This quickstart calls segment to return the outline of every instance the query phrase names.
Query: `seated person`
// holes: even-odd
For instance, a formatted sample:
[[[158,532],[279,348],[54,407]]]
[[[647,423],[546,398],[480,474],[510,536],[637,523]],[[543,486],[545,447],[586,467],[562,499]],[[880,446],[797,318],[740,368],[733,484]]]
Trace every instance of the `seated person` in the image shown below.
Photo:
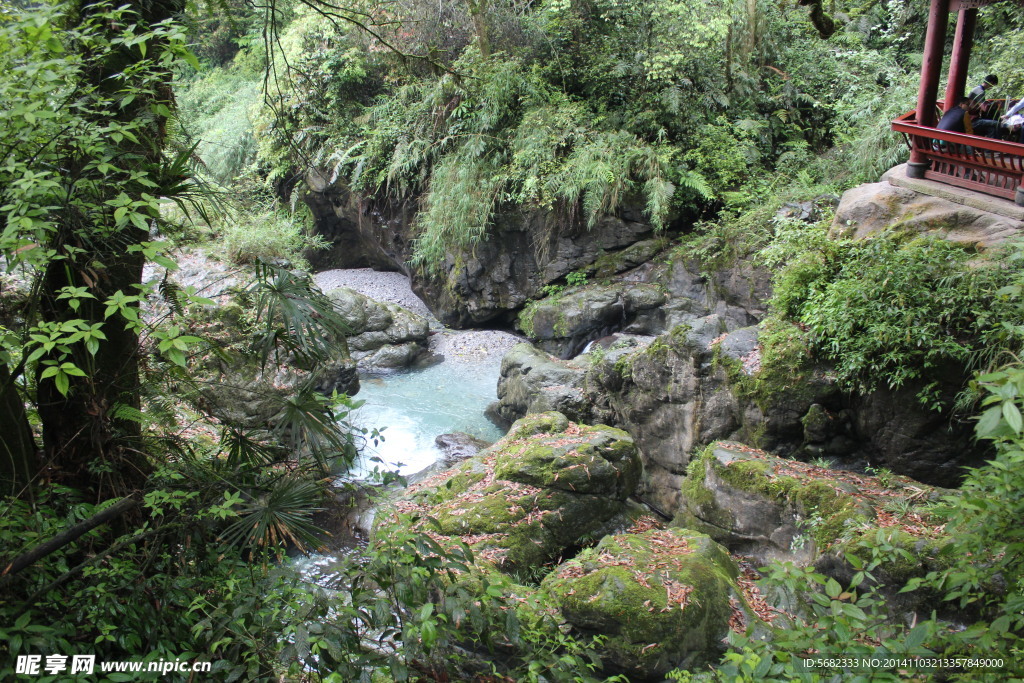
[[[973,129],[973,134],[975,135],[998,139],[1002,139],[1002,129],[999,120],[990,119],[974,118],[970,124]]]
[[[985,77],[983,82],[971,90],[967,97],[975,111],[982,115],[988,115],[990,106],[995,103],[988,103],[986,90],[997,85],[998,85],[998,77],[994,74],[990,74]]]
[[[1024,117],[1020,113],[1024,106],[1024,99],[1021,99],[1000,118],[1000,121],[1008,128],[1010,135],[1009,139],[1024,144]]]
[[[937,129],[952,132],[967,134],[974,134],[973,128],[971,122],[971,100],[968,98],[961,98],[957,105],[949,109],[942,117],[936,126]]]

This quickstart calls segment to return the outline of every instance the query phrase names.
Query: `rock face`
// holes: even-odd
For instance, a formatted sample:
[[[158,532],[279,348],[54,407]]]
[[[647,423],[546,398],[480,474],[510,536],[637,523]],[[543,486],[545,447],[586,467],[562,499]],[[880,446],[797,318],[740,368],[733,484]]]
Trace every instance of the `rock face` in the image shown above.
[[[623,282],[610,285],[584,287],[555,297],[550,297],[527,306],[519,315],[517,325],[540,348],[562,358],[573,357],[590,341],[616,330],[631,326],[642,329],[660,328],[662,322],[655,313],[668,299],[667,294],[654,285]]]
[[[844,193],[835,214],[832,226],[833,234],[863,238],[894,228],[933,234],[948,240],[986,247],[997,244],[1024,232],[1024,222],[938,197],[921,194],[910,189],[895,186],[886,181],[857,186]]]
[[[427,278],[418,273],[408,273],[406,264],[411,256],[415,205],[371,201],[352,194],[343,185],[330,183],[315,171],[306,179],[311,191],[304,198],[316,218],[317,232],[333,244],[330,249],[308,255],[316,269],[362,267],[405,271],[412,277],[414,288],[444,324],[459,328],[497,321],[508,321],[529,299],[538,298],[543,287],[594,263],[600,257],[626,248],[652,235],[652,228],[636,210],[624,209],[618,217],[605,217],[589,229],[579,224],[568,228],[556,224],[553,217],[543,212],[526,213],[510,208],[499,211],[487,237],[467,253],[448,253],[440,271],[448,274],[445,279]]]
[[[713,315],[694,321],[696,328],[683,323],[657,338],[621,335],[572,360],[563,362],[527,345],[518,345],[503,360],[495,412],[508,421],[537,410],[561,410],[579,420],[612,424],[627,430],[636,440],[644,459],[645,475],[641,490],[646,500],[670,514],[680,506],[679,489],[691,454],[716,439],[756,439],[759,444],[795,448],[803,442],[803,418],[813,405],[828,400],[835,390],[821,378],[809,372],[805,384],[766,383],[770,390],[757,393],[754,378],[758,349],[758,328],[747,327],[721,334],[721,319]],[[794,368],[786,368],[786,381],[796,376]]]
[[[426,352],[429,325],[426,319],[396,304],[376,301],[347,288],[337,288],[326,293],[351,330],[346,342],[352,356],[363,369],[391,369],[407,367],[415,362]]]
[[[793,343],[793,350],[764,367],[761,362],[762,326],[743,327],[722,333],[722,318],[712,315],[681,324],[656,338],[616,334],[574,359],[563,361],[527,345],[516,346],[503,361],[494,413],[508,422],[533,412],[558,409],[577,420],[615,425],[631,433],[641,451],[646,473],[639,492],[645,500],[671,515],[680,507],[679,487],[692,454],[718,439],[738,440],[805,459],[821,457],[843,460],[851,466],[881,466],[932,485],[954,485],[964,465],[977,464],[980,446],[972,442],[969,425],[951,423],[948,416],[927,410],[915,397],[918,386],[895,390],[883,388],[862,397],[839,392],[825,368],[811,362],[805,348]],[[789,329],[774,327],[769,330],[775,341]]]
[[[949,492],[929,487],[911,479],[889,473],[871,476],[779,458],[742,444],[715,442],[690,463],[688,475],[682,484],[683,507],[671,524],[706,533],[734,553],[750,557],[761,565],[777,560],[795,562],[804,566],[819,562],[834,569],[846,552],[858,553],[854,539],[873,534],[880,528],[901,536],[900,544],[912,546],[920,540],[921,555],[903,562],[903,568],[884,568],[904,582],[921,569],[933,552],[923,552],[926,545],[935,551],[943,543],[934,523],[929,525],[919,507]]]
[[[596,545],[561,565],[542,582],[542,589],[552,593],[566,621],[582,633],[606,636],[602,649],[609,670],[625,673],[632,680],[662,680],[664,674],[675,668],[692,669],[718,659],[734,612],[743,620],[742,599],[734,585],[739,569],[724,549],[705,535],[680,529],[651,530],[605,537]]]
[[[964,420],[953,420],[946,414],[928,410],[922,407],[916,396],[919,386],[907,386],[895,390],[883,389],[864,396],[855,397],[852,402],[852,414],[857,434],[862,435],[865,441],[864,450],[868,459],[874,466],[884,467],[927,483],[940,486],[954,486],[960,481],[965,466],[978,466],[985,452],[984,447],[974,439],[973,424]]]
[[[553,560],[590,537],[597,537],[626,525],[642,508],[626,501],[640,479],[641,464],[634,443],[626,432],[602,425],[588,426],[575,424],[559,413],[549,412],[530,416],[517,422],[502,440],[459,466],[418,483],[393,505],[393,512],[433,517],[439,525],[429,533],[466,542],[482,560],[495,564],[500,570],[511,572],[536,567]],[[381,524],[394,523],[394,516],[384,515]]]

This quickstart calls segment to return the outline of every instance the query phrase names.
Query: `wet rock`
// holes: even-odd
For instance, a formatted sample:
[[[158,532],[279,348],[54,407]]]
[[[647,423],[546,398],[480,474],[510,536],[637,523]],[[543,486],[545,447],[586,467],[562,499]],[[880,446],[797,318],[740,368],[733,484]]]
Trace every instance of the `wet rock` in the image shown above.
[[[435,444],[443,452],[443,461],[448,467],[474,456],[491,445],[486,441],[462,432],[438,435],[435,439]]]
[[[622,273],[646,264],[667,246],[667,240],[659,238],[642,240],[622,249],[600,254],[591,266],[586,269],[587,274],[599,278],[605,278]]]
[[[855,397],[852,402],[855,429],[863,442],[863,450],[873,466],[886,468],[932,485],[943,486],[957,486],[963,476],[965,466],[978,466],[983,462],[988,452],[984,444],[979,444],[974,438],[973,424],[963,420],[952,420],[948,414],[928,409],[917,399],[920,384],[912,384],[895,390],[881,388],[867,395]]]

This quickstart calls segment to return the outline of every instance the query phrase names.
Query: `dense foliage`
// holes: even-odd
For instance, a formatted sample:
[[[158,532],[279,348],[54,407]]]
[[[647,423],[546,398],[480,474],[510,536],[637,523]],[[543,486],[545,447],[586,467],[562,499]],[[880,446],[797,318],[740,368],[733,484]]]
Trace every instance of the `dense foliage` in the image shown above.
[[[777,315],[805,327],[807,343],[822,359],[832,362],[841,386],[866,393],[880,387],[914,386],[921,400],[939,409],[947,406],[971,370],[992,367],[1013,357],[1020,349],[1021,308],[1014,293],[1021,276],[1019,245],[983,257],[973,250],[939,238],[889,234],[865,240],[830,238],[823,226],[797,221],[777,220],[773,242],[759,252],[769,265],[779,267],[772,304]]]
[[[817,4],[659,0],[356,0],[342,8],[312,1],[270,3],[265,14],[230,0],[184,14],[184,3],[0,5],[0,178],[4,296],[0,301],[0,554],[0,675],[8,676],[18,654],[95,653],[100,660],[214,658],[219,679],[444,679],[472,665],[483,679],[591,680],[600,676],[600,640],[578,640],[548,628],[509,584],[458,582],[472,556],[410,532],[344,563],[328,588],[307,584],[282,560],[286,548],[307,548],[323,542],[314,521],[329,470],[352,460],[362,435],[345,421],[353,402],[317,391],[315,366],[344,345],[344,330],[329,302],[295,271],[303,250],[314,246],[292,195],[298,179],[311,169],[376,201],[408,202],[419,208],[414,266],[435,273],[447,252],[469,251],[509,209],[547,213],[553,230],[582,229],[626,207],[639,208],[659,230],[691,230],[680,250],[712,266],[751,253],[777,270],[773,323],[779,347],[801,347],[831,362],[847,388],[914,385],[931,404],[943,399],[932,372],[949,364],[988,371],[967,388],[982,410],[977,433],[995,446],[995,460],[971,472],[961,492],[942,509],[959,558],[987,558],[913,580],[907,589],[936,591],[977,619],[963,631],[931,618],[911,627],[890,623],[870,575],[883,561],[906,551],[882,534],[851,560],[860,571],[850,587],[794,567],[772,567],[768,583],[807,601],[795,620],[765,638],[741,635],[711,677],[733,680],[789,680],[806,675],[795,669],[793,653],[832,648],[844,652],[1018,653],[1024,590],[1020,552],[1024,379],[1020,365],[1000,366],[1020,351],[1020,251],[985,257],[943,242],[885,237],[863,242],[827,239],[821,226],[774,220],[778,206],[875,177],[904,154],[887,121],[913,103],[924,5],[907,1]],[[143,284],[143,264],[175,268],[159,235],[188,240],[211,235],[227,260],[255,267],[251,281],[218,305],[159,277]],[[283,357],[309,372],[259,429],[224,416],[215,391],[227,367],[259,373]],[[1021,9],[1008,3],[984,14],[973,63],[1003,75],[1007,95],[1022,87]],[[120,514],[13,570],[11,566],[73,526],[115,509]],[[490,671],[465,653],[494,652]]]

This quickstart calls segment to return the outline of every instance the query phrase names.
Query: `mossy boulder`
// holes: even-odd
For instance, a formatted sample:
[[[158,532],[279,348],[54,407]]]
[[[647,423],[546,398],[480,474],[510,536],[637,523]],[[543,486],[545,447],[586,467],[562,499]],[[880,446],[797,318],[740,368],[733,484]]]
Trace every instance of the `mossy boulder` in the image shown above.
[[[718,659],[731,622],[738,627],[747,620],[743,599],[735,584],[739,570],[725,549],[706,535],[683,529],[653,529],[605,537],[597,546],[562,564],[542,582],[542,588],[552,593],[566,621],[582,633],[606,636],[602,647],[608,668],[625,673],[632,680],[658,679],[674,668],[692,668]]]
[[[734,552],[753,557],[757,562],[766,563],[775,560],[789,560],[806,565],[814,562],[824,553],[841,545],[860,534],[881,527],[897,526],[897,521],[887,508],[913,507],[938,497],[940,491],[904,477],[885,472],[871,475],[832,469],[798,461],[779,458],[742,444],[715,442],[690,463],[682,488],[684,505],[672,525],[697,529],[708,534]]]
[[[636,488],[641,471],[640,459],[632,439],[625,431],[602,425],[596,426],[567,425],[564,430],[543,437],[513,440],[501,451],[496,460],[495,476],[500,479],[551,489],[577,493],[602,495],[620,501],[625,500]]]
[[[585,269],[587,273],[598,278],[610,277],[642,265],[650,261],[667,246],[667,240],[663,238],[654,238],[646,240],[642,240],[623,249],[602,253],[591,266]]]
[[[413,486],[393,504],[391,514],[382,515],[380,525],[395,524],[395,511],[434,521],[418,523],[431,533],[452,541],[461,540],[471,546],[480,558],[507,572],[523,571],[553,561],[569,549],[625,526],[643,509],[627,500],[640,478],[640,462],[635,446],[627,433],[609,427],[578,425],[556,412],[532,415],[516,422],[507,436],[489,448],[452,469],[433,476]]]

